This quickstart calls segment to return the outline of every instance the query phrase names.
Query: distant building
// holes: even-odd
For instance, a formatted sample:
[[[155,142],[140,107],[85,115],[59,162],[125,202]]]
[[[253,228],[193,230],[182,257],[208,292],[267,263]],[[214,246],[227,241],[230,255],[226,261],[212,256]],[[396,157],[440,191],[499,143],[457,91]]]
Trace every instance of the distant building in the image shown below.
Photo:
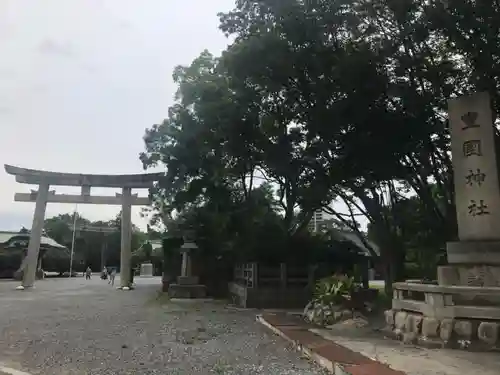
[[[22,248],[27,249],[30,235],[29,231],[22,231],[18,232],[10,231],[0,231],[0,248],[6,249],[9,248]],[[66,247],[58,243],[49,237],[43,232],[40,242],[40,247],[43,249],[53,248],[60,249],[66,249]]]
[[[0,278],[13,277],[22,270],[23,260],[26,256],[30,235],[29,231],[23,228],[20,232],[6,231],[0,231]],[[53,251],[59,255],[48,260],[49,271],[55,271],[59,272],[60,264],[54,264],[57,262],[64,262],[64,267],[69,264],[69,253],[66,247],[58,243],[49,237],[45,233],[41,236],[38,267],[41,271],[41,260],[48,251]]]
[[[315,211],[308,225],[308,228],[310,232],[315,233],[323,231],[327,229],[329,229],[329,225],[332,219],[333,219],[333,215],[330,214],[321,209]]]
[[[345,230],[332,228],[329,232],[330,238],[343,242],[349,242],[358,249],[361,254],[367,257],[377,258],[380,257],[380,250],[378,246],[374,242],[363,236],[350,230]]]
[[[371,259],[372,266],[379,264],[380,250],[376,244],[361,234],[354,232],[353,230],[339,222],[334,215],[328,213],[321,209],[314,212],[311,220],[308,225],[308,230],[312,233],[321,233],[328,234],[331,239],[351,244],[354,248],[358,249],[359,253]]]

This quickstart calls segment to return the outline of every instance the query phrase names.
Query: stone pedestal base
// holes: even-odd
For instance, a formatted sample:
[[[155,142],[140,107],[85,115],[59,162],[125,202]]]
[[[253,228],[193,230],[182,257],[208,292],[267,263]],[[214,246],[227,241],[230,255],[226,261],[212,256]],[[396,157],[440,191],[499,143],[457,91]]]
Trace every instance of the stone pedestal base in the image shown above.
[[[443,347],[476,350],[491,350],[500,348],[500,287],[481,287],[454,285],[450,286],[440,285],[430,285],[411,283],[393,283],[394,293],[391,310],[385,311],[386,330],[390,335],[407,343],[415,343],[431,347]],[[456,266],[441,267],[439,272],[441,279],[448,281],[458,273]]]
[[[152,277],[153,275],[153,265],[150,263],[142,263],[140,269],[140,277]]]
[[[461,286],[484,287],[500,287],[500,266],[480,265],[450,265],[446,266],[442,266],[438,267],[438,284],[441,286]]]
[[[199,284],[199,277],[195,276],[178,276],[177,279],[177,284],[184,285],[195,285]]]
[[[459,319],[428,317],[418,313],[396,310],[389,310],[385,312],[386,326],[385,330],[388,336],[402,341],[408,344],[416,344],[431,348],[443,348],[487,351],[500,349],[500,320],[494,321],[482,321],[474,319]]]
[[[455,242],[448,242],[446,246],[448,263],[452,264],[487,265],[496,265],[500,266],[500,241],[457,241]]]
[[[206,286],[198,284],[185,285],[179,284],[171,284],[168,289],[168,294],[170,298],[190,299],[199,298],[205,298],[207,294],[206,291]]]

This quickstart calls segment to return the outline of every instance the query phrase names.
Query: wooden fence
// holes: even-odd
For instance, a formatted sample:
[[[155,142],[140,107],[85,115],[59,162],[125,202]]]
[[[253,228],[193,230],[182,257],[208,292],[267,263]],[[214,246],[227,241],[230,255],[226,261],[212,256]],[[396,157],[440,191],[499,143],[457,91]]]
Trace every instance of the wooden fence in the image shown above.
[[[314,285],[315,279],[315,272],[316,266],[300,267],[293,267],[283,263],[276,267],[262,266],[255,263],[238,264],[234,270],[234,282],[248,288],[285,287],[305,287]]]
[[[230,293],[235,303],[243,307],[272,308],[303,308],[311,298],[315,280],[315,271],[316,267],[295,267],[289,266],[284,263],[274,267],[260,265],[256,263],[247,263],[238,265],[234,269],[234,280],[229,286]]]

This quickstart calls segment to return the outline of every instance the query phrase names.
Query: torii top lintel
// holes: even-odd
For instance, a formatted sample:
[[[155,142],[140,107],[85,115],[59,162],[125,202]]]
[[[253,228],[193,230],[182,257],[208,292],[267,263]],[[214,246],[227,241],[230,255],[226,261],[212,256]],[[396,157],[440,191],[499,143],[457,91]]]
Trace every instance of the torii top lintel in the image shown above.
[[[148,188],[153,187],[154,182],[158,181],[165,175],[161,173],[135,174],[125,175],[80,174],[72,173],[64,173],[47,171],[22,168],[5,164],[5,170],[8,174],[16,176],[16,181],[20,183],[31,184],[37,185],[43,183],[58,186],[87,186],[98,187],[121,188]]]

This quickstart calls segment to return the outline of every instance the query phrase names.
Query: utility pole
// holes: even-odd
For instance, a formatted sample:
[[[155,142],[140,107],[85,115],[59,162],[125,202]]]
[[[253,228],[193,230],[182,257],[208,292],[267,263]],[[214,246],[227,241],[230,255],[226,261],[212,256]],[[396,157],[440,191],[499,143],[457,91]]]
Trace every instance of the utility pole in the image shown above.
[[[73,260],[74,252],[75,240],[76,230],[77,214],[78,206],[76,203],[74,213],[73,227],[72,242],[70,258],[69,276],[71,279],[72,275]]]

